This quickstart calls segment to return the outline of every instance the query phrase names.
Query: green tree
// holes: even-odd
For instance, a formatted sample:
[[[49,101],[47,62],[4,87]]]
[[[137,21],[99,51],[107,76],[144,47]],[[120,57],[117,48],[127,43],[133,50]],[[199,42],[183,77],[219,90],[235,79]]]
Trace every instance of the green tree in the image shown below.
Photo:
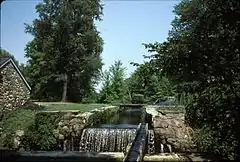
[[[102,66],[100,55],[102,51],[103,40],[101,39],[94,23],[97,21],[101,20],[102,10],[102,6],[99,0],[80,1],[76,0],[46,0],[35,7],[39,16],[38,18],[34,20],[32,25],[26,25],[26,32],[32,34],[34,37],[33,41],[29,42],[26,48],[26,57],[29,58],[27,69],[31,83],[33,87],[33,93],[34,97],[38,98],[41,96],[44,98],[56,100],[60,99],[63,101],[81,101],[83,97],[85,97],[93,83],[92,79],[97,77],[100,73],[100,70]]]
[[[16,64],[18,66],[19,66],[19,62],[16,60],[14,56],[5,50],[1,48],[0,49],[0,57],[8,57],[12,59]],[[22,67],[22,64],[21,65]]]
[[[154,62],[150,61],[149,62],[145,62],[142,64],[131,63],[136,66],[137,66],[137,68],[130,77],[129,79],[128,86],[132,96],[135,93],[144,95],[145,98],[147,102],[152,102],[156,100],[157,99],[163,99],[167,96],[174,96],[174,90],[172,85],[166,77],[160,73],[157,73],[156,70],[157,67]]]
[[[99,102],[104,103],[112,103],[110,102],[114,99],[111,98],[112,94],[112,92],[111,85],[112,85],[110,76],[110,72],[106,70],[105,70],[102,77],[102,89],[100,93],[100,97]]]
[[[117,61],[115,61],[113,65],[110,66],[109,70],[104,72],[103,77],[103,85],[101,93],[100,102],[110,103],[115,102],[121,103],[126,101],[125,100],[127,92],[126,86],[124,80],[125,82],[125,69],[123,66],[122,62],[119,60]]]
[[[176,6],[174,12],[176,16],[172,23],[173,27],[169,35],[168,41],[161,43],[154,43],[145,45],[150,51],[154,52],[152,60],[156,62],[162,73],[166,74],[169,79],[175,84],[177,84],[177,92],[191,97],[186,108],[186,117],[189,124],[195,128],[200,129],[200,137],[197,141],[200,150],[215,153],[227,159],[234,159],[239,158],[239,139],[240,135],[238,130],[239,120],[239,87],[239,70],[240,66],[239,49],[240,34],[239,3],[237,0],[230,1],[218,0],[183,0],[180,4]]]

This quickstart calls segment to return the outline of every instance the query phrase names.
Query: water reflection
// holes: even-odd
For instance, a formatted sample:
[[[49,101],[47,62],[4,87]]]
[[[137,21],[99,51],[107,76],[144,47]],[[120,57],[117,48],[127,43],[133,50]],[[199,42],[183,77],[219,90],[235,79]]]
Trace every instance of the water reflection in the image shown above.
[[[104,123],[102,123],[96,127],[105,128],[122,128],[129,129],[134,128],[136,129],[139,123],[144,123],[144,119],[145,109],[139,108],[125,108],[118,114],[117,114],[108,120]]]

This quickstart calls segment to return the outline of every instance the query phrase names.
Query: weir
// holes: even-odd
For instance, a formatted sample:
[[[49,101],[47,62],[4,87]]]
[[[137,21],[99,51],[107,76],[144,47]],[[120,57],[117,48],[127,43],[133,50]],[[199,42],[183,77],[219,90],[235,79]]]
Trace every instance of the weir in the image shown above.
[[[127,145],[133,141],[136,135],[136,129],[117,129],[99,128],[86,128],[88,129],[84,129],[80,143],[80,147],[79,151],[82,152],[125,152],[126,150]]]
[[[80,137],[70,137],[70,139],[64,142],[63,147],[63,151],[57,151],[18,153],[10,156],[15,157],[14,160],[10,159],[10,161],[37,161],[45,161],[43,162],[52,161],[75,161],[70,156],[75,157],[77,161],[98,161],[102,159],[103,161],[143,161],[143,156],[148,155],[155,154],[156,152],[154,138],[154,130],[149,130],[149,126],[146,121],[145,108],[134,107],[132,104],[130,108],[123,108],[121,112],[107,121],[103,123],[99,123],[90,127],[83,129]],[[171,152],[171,148],[167,146],[161,145],[162,147],[161,152]],[[116,156],[122,160],[116,160]]]

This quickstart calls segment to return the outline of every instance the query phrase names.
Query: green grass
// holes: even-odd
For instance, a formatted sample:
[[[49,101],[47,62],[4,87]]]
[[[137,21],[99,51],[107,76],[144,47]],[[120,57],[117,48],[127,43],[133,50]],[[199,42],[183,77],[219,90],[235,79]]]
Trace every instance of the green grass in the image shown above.
[[[45,109],[42,111],[65,111],[78,110],[82,112],[85,112],[90,111],[97,108],[101,108],[108,105],[104,104],[85,104],[69,103],[42,103],[40,104],[45,105]]]

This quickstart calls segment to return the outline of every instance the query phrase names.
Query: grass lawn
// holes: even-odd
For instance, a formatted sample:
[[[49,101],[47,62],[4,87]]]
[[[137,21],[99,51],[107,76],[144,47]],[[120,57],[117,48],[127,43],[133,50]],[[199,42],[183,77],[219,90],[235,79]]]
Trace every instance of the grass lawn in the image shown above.
[[[63,111],[80,110],[81,112],[85,112],[90,111],[94,109],[99,108],[106,106],[108,105],[104,104],[85,104],[73,103],[69,103],[53,102],[35,102],[38,104],[45,106],[45,110],[44,108],[43,111]]]

